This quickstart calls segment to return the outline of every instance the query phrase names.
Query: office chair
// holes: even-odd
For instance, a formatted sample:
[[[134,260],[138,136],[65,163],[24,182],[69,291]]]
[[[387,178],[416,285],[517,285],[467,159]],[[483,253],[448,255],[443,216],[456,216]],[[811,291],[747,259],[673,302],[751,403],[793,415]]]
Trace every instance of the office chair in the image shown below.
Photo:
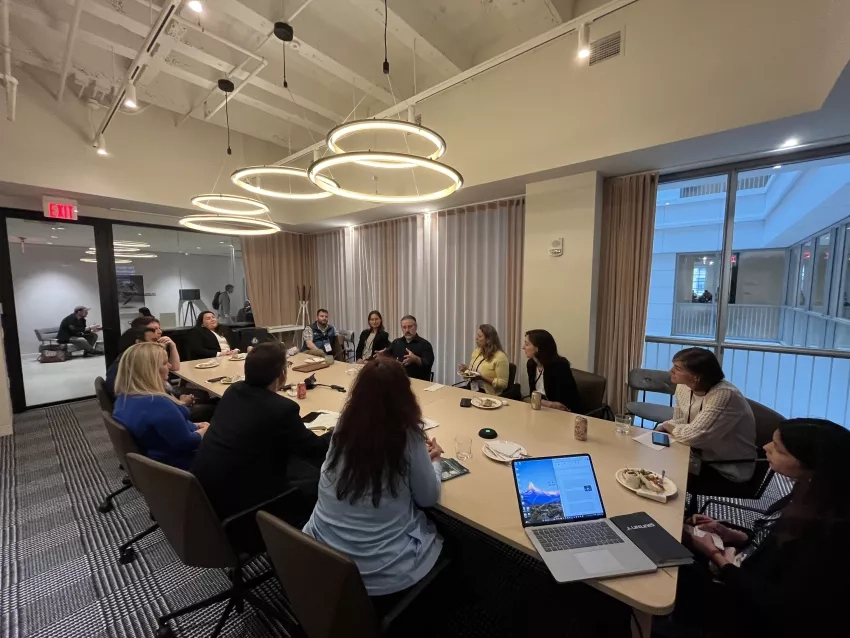
[[[103,413],[111,415],[114,407],[114,400],[110,395],[105,387],[105,380],[101,377],[97,377],[94,382],[94,386],[97,400]],[[122,480],[122,486],[107,495],[97,508],[99,512],[104,514],[110,512],[114,507],[112,500],[120,494],[128,490],[132,485],[129,477],[125,476]],[[116,453],[119,459],[119,468],[123,470],[123,455],[116,449]]]
[[[627,402],[626,412],[647,421],[660,423],[673,419],[673,397],[675,393],[676,387],[672,382],[668,371],[638,368],[628,371],[628,385],[630,389],[642,391],[642,401]],[[655,392],[669,395],[669,406],[645,402],[647,392]]]
[[[607,388],[607,379],[601,375],[573,368],[572,371],[578,389],[585,415],[609,420],[613,420],[613,413],[610,407],[604,400]]]
[[[443,570],[450,562],[442,557],[429,574],[413,587],[383,618],[379,617],[369,598],[356,564],[348,557],[316,540],[265,511],[257,513],[257,521],[276,573],[291,602],[294,613],[309,638],[369,638],[381,636],[402,613]]]
[[[509,374],[507,388],[499,394],[501,398],[511,399],[521,401],[522,399],[522,393],[520,384],[516,383],[517,367],[512,361],[509,365]]]
[[[227,600],[227,604],[210,637],[217,638],[234,609],[241,614],[246,601],[269,618],[280,621],[289,634],[296,622],[287,611],[283,614],[252,593],[252,589],[271,578],[275,572],[269,571],[248,580],[244,579],[244,567],[253,557],[235,546],[227,535],[233,524],[254,516],[259,509],[270,506],[297,493],[297,489],[293,488],[276,498],[222,520],[218,518],[200,484],[194,475],[181,469],[166,465],[135,453],[129,453],[126,458],[127,467],[134,484],[142,493],[169,543],[184,564],[194,567],[218,568],[227,570],[232,586],[225,591],[159,617],[156,638],[172,638],[174,634],[168,623],[178,617]],[[288,601],[281,599],[286,607]]]
[[[114,399],[105,387],[105,380],[99,376],[94,380],[94,386],[96,394],[96,398],[102,411],[106,412],[110,414],[114,411]]]
[[[107,411],[102,411],[102,417],[108,434],[116,454],[122,463],[126,463],[126,455],[132,453],[140,454],[140,451],[131,434],[123,425],[118,422]],[[126,564],[134,561],[136,556],[134,544],[158,529],[158,525],[154,524],[134,536],[119,546],[119,563]],[[130,478],[126,477],[127,483],[119,492],[129,489],[132,485]],[[111,501],[108,507],[112,508]]]

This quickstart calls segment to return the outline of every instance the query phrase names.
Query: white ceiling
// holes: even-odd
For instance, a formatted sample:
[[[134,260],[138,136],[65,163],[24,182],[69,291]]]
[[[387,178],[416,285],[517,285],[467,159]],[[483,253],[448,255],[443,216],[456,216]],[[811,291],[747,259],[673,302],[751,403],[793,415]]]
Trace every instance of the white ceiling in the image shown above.
[[[183,5],[158,40],[159,46],[137,82],[140,105],[153,104],[174,112],[176,122],[188,113],[200,119],[223,102],[223,94],[216,89],[210,96],[216,81],[247,60],[232,77],[237,89],[255,69],[261,69],[233,98],[228,108],[231,128],[295,151],[323,138],[329,128],[345,119],[356,108],[356,117],[366,117],[426,89],[604,2],[595,0],[389,0],[388,38],[389,76],[382,74],[384,14],[383,0],[204,0],[205,11],[198,15]],[[65,97],[108,106],[123,84],[128,69],[149,32],[164,0],[11,0],[12,58],[57,91],[74,6],[82,2],[79,28],[73,46]],[[288,89],[283,88],[282,43],[270,34],[274,21],[291,21],[296,39],[287,46],[286,66]],[[224,127],[225,111],[221,108],[209,121]],[[95,127],[102,119],[106,108],[99,108],[92,116]],[[253,51],[260,61],[245,55]]]

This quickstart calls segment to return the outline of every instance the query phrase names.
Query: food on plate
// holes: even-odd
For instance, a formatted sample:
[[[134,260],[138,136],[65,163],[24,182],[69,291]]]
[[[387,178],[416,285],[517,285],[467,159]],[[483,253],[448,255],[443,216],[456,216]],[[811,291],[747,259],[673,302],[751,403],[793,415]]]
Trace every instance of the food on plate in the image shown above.
[[[639,468],[627,468],[622,473],[623,481],[627,487],[637,490],[643,488],[655,493],[663,493],[665,490],[661,476],[651,471]]]
[[[478,377],[478,373],[474,371],[470,370],[466,370],[461,373],[464,377],[471,378]]]
[[[641,486],[640,476],[636,470],[627,469],[622,472],[622,479],[626,486],[632,489],[639,489]]]
[[[221,383],[226,384],[231,384],[235,383],[244,379],[245,378],[241,375],[235,375],[237,376],[228,377],[224,377],[221,379]]]
[[[493,408],[501,405],[501,402],[486,398],[478,399],[477,403],[480,407],[489,408]]]

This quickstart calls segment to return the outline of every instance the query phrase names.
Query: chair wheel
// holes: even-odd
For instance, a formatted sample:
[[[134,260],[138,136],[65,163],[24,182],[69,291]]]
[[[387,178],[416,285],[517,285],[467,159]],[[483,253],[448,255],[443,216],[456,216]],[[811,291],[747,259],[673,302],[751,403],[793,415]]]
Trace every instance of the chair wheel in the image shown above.
[[[103,514],[108,513],[112,511],[114,507],[111,501],[105,500],[97,508],[99,512]]]
[[[155,633],[156,638],[173,638],[174,636],[173,632],[167,624],[166,626],[162,626],[158,628],[156,634]]]
[[[129,547],[121,552],[119,559],[120,564],[125,565],[130,563],[134,561],[136,557],[136,552],[133,547]]]

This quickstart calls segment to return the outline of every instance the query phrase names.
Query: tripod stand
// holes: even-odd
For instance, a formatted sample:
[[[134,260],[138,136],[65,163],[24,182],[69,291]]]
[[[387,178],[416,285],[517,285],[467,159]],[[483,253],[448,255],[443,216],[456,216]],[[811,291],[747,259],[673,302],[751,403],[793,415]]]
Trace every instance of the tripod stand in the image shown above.
[[[187,300],[185,308],[182,323],[182,325],[192,325],[196,322],[197,318],[197,311],[195,306],[192,300]],[[191,324],[187,322],[191,316]]]

